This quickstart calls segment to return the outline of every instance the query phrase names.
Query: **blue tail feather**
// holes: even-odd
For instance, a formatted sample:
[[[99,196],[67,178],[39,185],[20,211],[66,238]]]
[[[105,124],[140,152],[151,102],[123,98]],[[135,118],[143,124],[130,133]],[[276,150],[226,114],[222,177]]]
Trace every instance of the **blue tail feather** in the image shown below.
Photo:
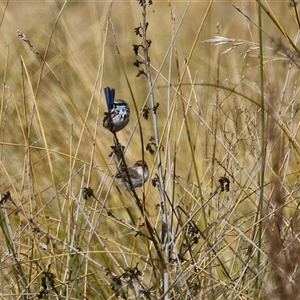
[[[106,101],[107,106],[109,113],[112,110],[115,97],[115,89],[112,88],[112,89],[108,87],[105,87],[104,90]]]

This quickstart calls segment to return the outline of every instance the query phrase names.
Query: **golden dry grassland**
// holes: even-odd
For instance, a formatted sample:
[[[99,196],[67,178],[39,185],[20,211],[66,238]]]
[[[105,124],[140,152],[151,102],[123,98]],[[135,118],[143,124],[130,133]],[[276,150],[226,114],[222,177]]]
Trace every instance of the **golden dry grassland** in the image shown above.
[[[300,52],[298,47],[300,28],[299,7],[295,1],[207,1],[124,1],[1,1],[0,6],[1,100],[0,125],[0,299],[278,299],[300,299],[299,272],[300,253],[299,178],[299,84]],[[106,106],[103,91],[104,86],[116,88],[116,97],[126,100],[130,104],[131,118],[128,126],[116,134],[124,149],[124,159],[129,166],[139,159],[145,159],[152,173],[143,187],[128,191],[121,188],[114,177],[118,169],[118,162],[113,152],[113,134],[101,126]]]

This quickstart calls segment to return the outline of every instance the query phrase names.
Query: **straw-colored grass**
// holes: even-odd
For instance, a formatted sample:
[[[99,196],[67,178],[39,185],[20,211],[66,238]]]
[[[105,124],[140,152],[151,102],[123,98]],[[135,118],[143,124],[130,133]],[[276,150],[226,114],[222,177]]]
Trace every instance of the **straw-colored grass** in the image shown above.
[[[0,42],[2,67],[0,71],[3,78],[0,117],[0,192],[0,299],[300,299],[299,278],[299,153],[299,55],[298,44],[300,24],[295,2],[251,1],[154,2],[141,0],[132,2],[1,2]],[[104,86],[116,88],[116,97],[127,101],[131,109],[131,119],[128,126],[116,136],[125,149],[124,158],[128,166],[140,159],[145,159],[152,175],[142,188],[126,191],[113,179],[118,167],[112,133],[101,126],[106,108],[103,91]]]

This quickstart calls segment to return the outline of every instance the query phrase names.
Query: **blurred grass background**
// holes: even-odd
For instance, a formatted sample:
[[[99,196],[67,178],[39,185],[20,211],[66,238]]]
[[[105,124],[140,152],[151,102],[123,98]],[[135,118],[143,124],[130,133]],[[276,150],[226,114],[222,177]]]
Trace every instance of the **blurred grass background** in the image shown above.
[[[299,280],[299,134],[298,96],[299,52],[292,44],[298,45],[299,33],[298,8],[293,1],[261,2],[268,14],[262,10],[262,42],[259,38],[259,1],[177,2],[155,1],[147,7],[146,19],[149,24],[146,37],[152,41],[149,51],[153,83],[153,93],[159,105],[156,116],[161,147],[152,146],[154,155],[144,149],[154,135],[154,116],[145,119],[135,112],[134,102],[139,112],[145,104],[150,108],[148,83],[144,75],[137,77],[138,69],[133,64],[139,57],[134,54],[133,44],[140,44],[142,39],[133,32],[143,22],[142,9],[137,1],[101,2],[94,1],[70,2],[28,2],[18,1],[1,3],[0,51],[2,84],[0,147],[1,221],[0,244],[0,299],[9,299],[226,299],[300,299]],[[144,156],[152,172],[151,179],[137,193],[142,200],[158,239],[161,237],[162,223],[161,199],[158,187],[151,184],[157,173],[157,152],[161,153],[167,207],[169,244],[162,252],[166,257],[169,286],[166,294],[161,287],[165,285],[160,258],[144,225],[145,215],[138,209],[131,192],[120,189],[111,177],[116,171],[116,161],[111,155],[113,142],[111,133],[102,127],[103,114],[106,110],[103,89],[106,85],[116,89],[116,97],[126,100],[131,108],[130,124],[117,135],[126,149],[125,158],[129,166]],[[39,54],[34,53],[28,44],[17,37],[16,30],[20,30]],[[231,181],[228,190],[221,188],[223,179]],[[261,109],[262,84],[265,110]],[[84,188],[93,189],[92,195],[86,195]],[[263,67],[260,63],[260,48],[263,54]],[[141,123],[142,132],[137,125],[137,119]],[[44,66],[42,58],[47,53]]]

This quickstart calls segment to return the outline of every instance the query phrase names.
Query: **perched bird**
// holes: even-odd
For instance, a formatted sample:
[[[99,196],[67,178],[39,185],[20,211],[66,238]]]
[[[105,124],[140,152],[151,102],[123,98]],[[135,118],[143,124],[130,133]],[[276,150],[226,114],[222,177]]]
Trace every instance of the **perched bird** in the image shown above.
[[[103,122],[103,126],[113,132],[117,132],[121,130],[128,124],[130,115],[130,110],[128,105],[124,100],[118,99],[115,100],[115,89],[107,87],[105,87],[104,90],[108,112],[105,112],[105,116]]]
[[[131,187],[128,176],[129,173],[130,178],[133,188],[141,187],[147,180],[149,176],[149,170],[146,162],[142,160],[138,160],[133,166],[129,167],[128,168],[128,175],[126,171],[122,171],[117,173],[116,176],[120,185],[127,189],[131,189]]]

